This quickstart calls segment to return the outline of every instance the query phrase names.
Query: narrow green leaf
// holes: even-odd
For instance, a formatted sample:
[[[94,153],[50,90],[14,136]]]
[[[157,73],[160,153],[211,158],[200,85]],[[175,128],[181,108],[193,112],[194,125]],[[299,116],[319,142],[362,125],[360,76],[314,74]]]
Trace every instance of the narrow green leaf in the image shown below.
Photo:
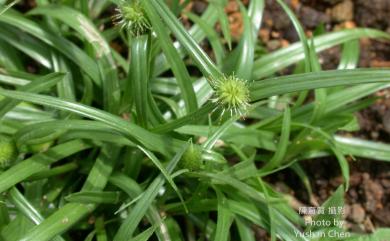
[[[52,168],[49,170],[39,172],[30,176],[27,180],[31,181],[34,180],[38,180],[55,176],[69,172],[73,171],[78,168],[77,164],[73,162],[71,162],[66,164]]]
[[[162,164],[155,155],[151,152],[139,146],[138,147],[141,151],[145,153],[145,154],[153,163],[160,171],[166,179],[173,189],[175,191],[182,202],[185,207],[185,205],[184,200],[178,188],[174,182],[172,177],[171,177],[169,172]]]
[[[218,10],[213,4],[209,4],[207,8],[203,13],[201,17],[202,20],[207,22],[210,26],[214,26],[218,19]],[[160,54],[160,55],[156,57],[155,65],[154,70],[154,76],[157,76],[168,70],[169,70],[170,66],[166,59],[164,54]],[[197,43],[199,43],[206,37],[204,32],[202,30],[199,25],[195,24],[188,31],[189,33]],[[179,54],[180,58],[184,58],[187,54],[185,50],[182,45],[178,42],[176,41],[174,45]]]
[[[227,121],[214,132],[207,140],[203,145],[204,149],[207,150],[211,150],[215,144],[220,138],[230,127],[238,118],[239,117],[235,117],[231,118]]]
[[[336,143],[337,147],[341,149],[344,153],[354,155],[361,157],[377,160],[390,162],[390,146],[387,144],[364,140],[357,138],[346,137],[340,136],[335,136]]]
[[[108,44],[90,20],[81,13],[71,8],[64,5],[46,5],[37,7],[28,12],[28,14],[35,15],[43,15],[58,19],[65,23],[70,27],[74,29],[90,43],[94,46],[98,58],[104,55],[108,55],[110,51],[109,45]]]
[[[43,66],[50,69],[53,67],[50,58],[50,53],[46,45],[38,40],[20,30],[15,28],[8,24],[0,23],[0,39],[2,39],[2,48],[7,46],[14,50],[16,49],[20,51],[35,60]],[[2,53],[10,52],[8,50],[3,50]],[[6,66],[10,64],[10,63],[3,65]],[[11,48],[14,47],[15,49]]]
[[[240,218],[236,218],[235,220],[239,234],[240,238],[241,241],[255,241],[255,236],[253,231],[249,224],[243,221],[242,222]]]
[[[211,5],[215,5],[213,6],[217,9],[217,13],[219,24],[220,24],[223,35],[228,45],[229,49],[232,49],[232,36],[231,34],[229,21],[228,17],[225,12],[225,7],[227,3],[227,1],[225,0],[219,0],[215,1],[211,1]]]
[[[154,9],[148,1],[141,1],[149,18],[153,26],[154,31],[156,32],[159,38],[159,42],[161,46],[166,57],[166,59],[172,69],[181,90],[181,94],[185,102],[187,111],[189,113],[196,110],[198,106],[194,90],[192,86],[191,79],[187,69],[173,45],[164,25],[161,22],[161,20],[157,13],[156,9]],[[162,66],[156,66],[157,70]]]
[[[244,27],[244,31],[239,46],[238,45],[239,50],[239,54],[237,62],[235,68],[235,72],[239,78],[247,80],[252,80],[252,72],[254,57],[254,52],[255,48],[254,43],[252,22],[243,4],[240,3],[240,12],[243,17]]]
[[[271,160],[267,163],[266,164],[263,168],[264,171],[268,171],[276,167],[280,166],[284,160],[285,156],[287,152],[287,149],[289,145],[290,132],[291,122],[291,113],[290,108],[286,107],[284,114],[282,127],[280,139],[275,153]]]
[[[350,85],[385,82],[390,82],[390,78],[389,76],[390,70],[382,69],[357,69],[353,70],[340,70],[326,71],[303,74],[298,74],[287,76],[272,78],[253,83],[250,87],[252,101],[254,101],[275,95],[311,89],[333,87],[335,86]]]
[[[280,4],[283,9],[286,13],[290,19],[299,37],[301,44],[302,42],[303,51],[305,56],[304,60],[305,64],[305,72],[311,72],[312,70],[311,62],[310,57],[310,52],[308,40],[307,41],[306,35],[303,28],[298,19],[293,12],[289,7],[284,1],[285,0],[277,0],[278,4]]]
[[[338,68],[339,69],[352,69],[356,68],[359,60],[360,54],[360,41],[356,40],[351,40],[351,41],[344,43],[342,49],[340,62]]]
[[[19,211],[24,214],[24,216],[31,220],[34,223],[38,225],[45,219],[43,217],[35,207],[30,203],[16,187],[13,187],[9,192],[10,199],[18,210]],[[53,241],[64,241],[63,237],[57,236],[53,238]]]
[[[53,107],[58,109],[65,110],[90,118],[97,120],[104,123],[126,135],[126,136],[140,143],[146,147],[169,155],[171,153],[179,147],[184,142],[174,139],[168,137],[154,134],[132,123],[126,121],[116,116],[89,106],[84,105],[62,100],[52,97],[27,93],[25,92],[11,91],[0,89],[0,94],[9,97],[16,99]]]
[[[190,12],[186,12],[188,13],[185,13],[191,21],[198,25],[205,33],[208,41],[209,41],[217,63],[219,67],[220,66],[222,65],[222,62],[225,57],[225,50],[221,43],[221,42],[217,33],[209,24],[209,23],[205,21],[201,18],[194,14]]]
[[[109,204],[115,204],[119,202],[119,198],[120,196],[119,192],[114,192],[94,191],[83,191],[79,192],[76,192],[69,195],[65,197],[65,200],[69,202],[79,203],[92,204],[100,204],[104,203]]]
[[[49,241],[55,236],[67,230],[95,209],[98,205],[93,204],[69,203],[63,206],[55,212],[39,225],[33,228],[19,240],[24,241],[34,241],[38,240],[43,241]],[[120,148],[110,145],[106,145],[101,150],[101,152],[88,176],[86,181],[83,186],[82,191],[99,191],[103,190],[107,183],[108,179],[117,160]]]
[[[253,72],[253,79],[259,79],[270,75],[292,64],[299,62],[305,58],[303,47],[301,42],[292,44],[288,47],[275,51],[269,54],[263,56],[256,60],[254,65]],[[351,29],[325,34],[314,38],[314,43],[316,51],[322,51],[329,48],[348,41],[362,38],[366,37],[370,38],[390,40],[390,35],[384,32],[376,30],[364,28],[357,28],[355,29]]]
[[[61,37],[52,34],[44,30],[38,23],[31,21],[14,11],[9,10],[0,16],[0,22],[4,22],[22,30],[30,34],[56,49],[60,52],[66,56],[87,73],[94,80],[97,85],[100,85],[101,82],[97,65],[95,61],[88,56],[79,48],[75,45],[69,41]]]
[[[218,241],[226,241],[230,240],[228,239],[230,235],[230,227],[232,224],[234,217],[233,215],[228,208],[226,204],[226,198],[223,194],[222,192],[217,189],[215,189],[217,196],[218,203],[218,207],[217,226],[215,232],[215,236],[213,240]]]
[[[17,184],[21,182],[32,175],[42,171],[46,170],[48,165],[73,154],[77,153],[81,151],[89,148],[90,146],[84,142],[79,140],[76,140],[55,146],[44,153],[37,154],[11,167],[11,168],[0,174],[0,193]]]
[[[325,213],[316,215],[314,218],[315,221],[321,221],[322,223],[322,220],[327,221],[331,221],[333,227],[334,223],[334,219],[342,220],[342,215],[340,211],[340,209],[344,208],[344,188],[345,187],[341,186],[320,206],[324,208],[324,212]],[[309,226],[310,229],[315,230],[321,228],[321,226],[319,227],[313,226]],[[336,213],[333,213],[332,209],[335,209]]]
[[[134,100],[137,114],[137,118],[138,122],[142,127],[147,128],[148,122],[148,110],[149,78],[149,35],[144,35],[133,38],[131,44],[131,52],[130,73],[128,77],[124,94],[123,100],[129,108],[131,106],[132,100]],[[130,109],[126,107],[126,111],[130,111]]]
[[[187,51],[187,53],[191,56],[193,60],[197,65],[200,70],[206,77],[212,77],[218,80],[221,76],[221,73],[215,65],[206,54],[189,34],[181,24],[172,13],[165,3],[163,1],[150,0],[141,2],[144,4],[146,11],[150,11],[151,7],[156,11],[167,25],[172,32]]]
[[[109,181],[114,185],[125,192],[131,198],[138,201],[138,197],[139,199],[145,193],[138,183],[137,183],[132,179],[125,175],[121,173],[115,173],[110,177]],[[170,236],[168,232],[166,232],[167,228],[165,221],[160,217],[160,213],[152,203],[146,212],[146,216],[149,221],[153,226],[157,227],[156,232],[157,237],[161,240],[171,240]],[[182,207],[181,203],[179,207]]]
[[[134,207],[129,215],[120,227],[114,238],[114,241],[125,241],[132,237],[135,230],[151,204],[157,195],[159,190],[165,182],[166,178],[162,173],[157,177],[156,177],[143,194],[141,198]],[[171,174],[178,163],[181,157],[185,151],[188,147],[189,143],[185,144],[180,150],[173,158],[169,163],[166,169],[168,175]]]
[[[52,73],[34,81],[19,88],[22,91],[30,92],[34,93],[41,92],[47,90],[48,90],[55,85],[64,78],[65,75],[61,73]],[[21,102],[16,100],[11,100],[10,98],[6,98],[0,101],[0,117],[1,119],[4,115],[18,104]]]
[[[155,231],[156,229],[157,228],[152,226],[136,236],[136,237],[130,239],[129,241],[148,241]]]

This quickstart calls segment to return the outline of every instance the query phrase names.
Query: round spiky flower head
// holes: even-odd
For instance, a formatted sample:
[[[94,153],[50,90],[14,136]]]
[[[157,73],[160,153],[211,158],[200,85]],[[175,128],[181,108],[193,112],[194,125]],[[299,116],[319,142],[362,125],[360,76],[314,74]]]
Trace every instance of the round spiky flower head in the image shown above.
[[[126,1],[121,1],[116,10],[117,14],[114,15],[113,19],[115,23],[119,25],[123,28],[127,29],[132,36],[137,36],[141,35],[145,33],[151,29],[151,25],[145,14],[144,10],[138,0],[134,0],[130,2]]]
[[[240,116],[244,115],[248,108],[250,104],[249,105],[250,98],[248,82],[246,80],[238,78],[234,75],[226,76],[224,75],[223,77],[217,80],[212,81],[215,91],[215,98],[212,100],[217,103],[219,108],[222,108],[222,116],[226,112],[230,113],[230,115],[240,115]]]

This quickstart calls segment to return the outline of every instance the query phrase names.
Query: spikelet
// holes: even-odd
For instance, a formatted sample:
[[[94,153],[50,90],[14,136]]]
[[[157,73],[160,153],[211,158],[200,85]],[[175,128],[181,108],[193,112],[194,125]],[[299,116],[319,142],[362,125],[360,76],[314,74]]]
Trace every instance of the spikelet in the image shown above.
[[[145,13],[143,8],[139,2],[140,1],[133,1],[130,3],[126,1],[121,1],[121,2],[116,9],[117,13],[113,16],[113,20],[115,24],[119,25],[122,29],[126,29],[133,36],[139,36],[146,33],[151,30],[151,25]]]
[[[215,97],[211,100],[217,104],[217,108],[223,109],[221,116],[228,112],[231,116],[236,115],[242,116],[246,114],[249,106],[250,97],[249,86],[247,81],[239,78],[234,75],[226,76],[225,75],[221,78],[216,80],[211,80],[213,86],[215,91]]]

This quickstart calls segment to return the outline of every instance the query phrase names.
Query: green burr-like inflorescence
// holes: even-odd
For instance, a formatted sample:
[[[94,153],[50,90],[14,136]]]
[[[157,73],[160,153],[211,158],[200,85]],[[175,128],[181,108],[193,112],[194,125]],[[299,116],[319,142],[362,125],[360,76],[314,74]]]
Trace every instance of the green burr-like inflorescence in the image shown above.
[[[119,5],[117,9],[117,13],[113,18],[115,22],[123,28],[127,29],[132,36],[138,36],[146,33],[151,29],[151,25],[145,13],[143,8],[139,2],[140,1],[133,1],[130,3],[126,1],[122,1]]]
[[[250,97],[250,93],[248,84],[246,80],[237,77],[233,75],[228,76],[223,76],[222,78],[213,81],[213,85],[215,90],[215,96],[214,100],[218,105],[218,107],[222,109],[222,116],[226,112],[230,113],[230,115],[243,115],[246,111],[249,106]]]
[[[191,171],[196,171],[201,169],[203,163],[202,156],[202,150],[201,146],[193,144],[191,144],[188,149],[187,149],[183,155],[179,164],[179,167],[187,169]]]
[[[9,137],[4,135],[0,135],[0,169],[4,169],[7,168],[12,165],[12,163],[16,160],[17,156],[17,148],[14,141]]]

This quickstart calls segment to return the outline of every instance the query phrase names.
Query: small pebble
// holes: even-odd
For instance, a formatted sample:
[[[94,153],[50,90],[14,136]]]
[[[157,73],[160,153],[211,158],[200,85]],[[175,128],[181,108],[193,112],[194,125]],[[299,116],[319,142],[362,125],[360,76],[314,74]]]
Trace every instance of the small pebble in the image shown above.
[[[328,13],[331,17],[333,21],[340,22],[348,21],[353,20],[354,14],[353,2],[350,0],[346,0],[338,4],[328,11]]]
[[[350,219],[356,223],[362,223],[364,221],[365,215],[365,211],[361,205],[359,204],[354,204],[351,206]]]

